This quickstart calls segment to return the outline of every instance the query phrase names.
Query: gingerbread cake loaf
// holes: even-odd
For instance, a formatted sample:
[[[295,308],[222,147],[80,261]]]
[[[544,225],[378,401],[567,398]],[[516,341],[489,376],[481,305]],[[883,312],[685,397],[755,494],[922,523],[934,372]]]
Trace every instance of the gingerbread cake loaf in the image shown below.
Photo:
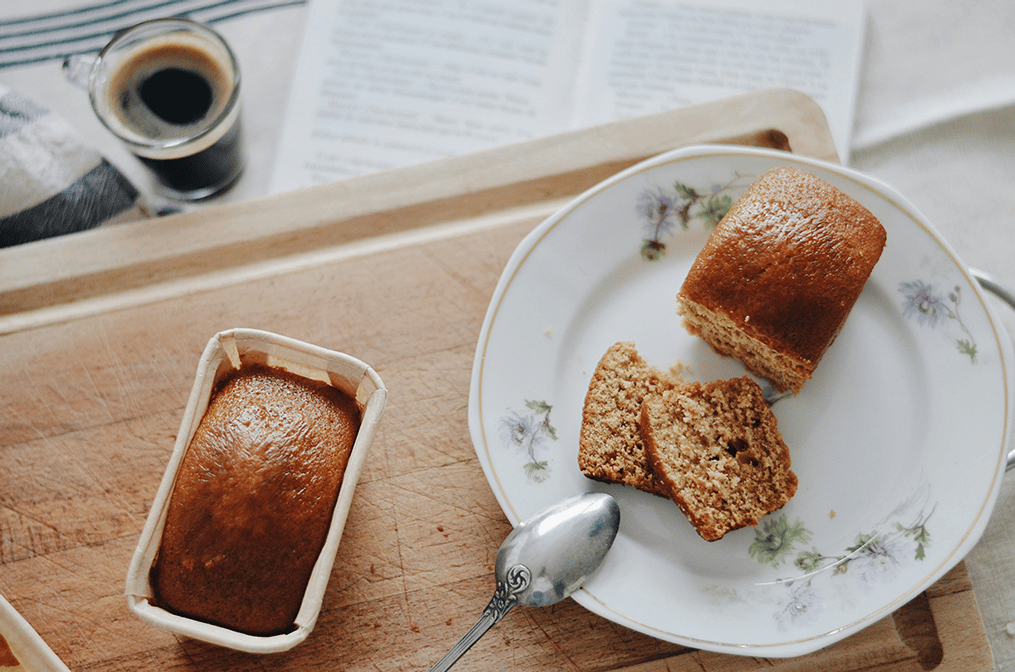
[[[701,337],[718,353],[735,357],[752,373],[769,381],[776,390],[799,392],[843,326],[885,246],[886,232],[875,216],[853,198],[809,172],[791,167],[780,167],[767,171],[746,190],[716,227],[695,260],[677,296],[678,310],[688,331]]]
[[[292,631],[311,573],[326,539],[342,480],[360,423],[360,411],[354,399],[325,384],[263,366],[238,369],[218,385],[185,454],[174,487],[157,556],[149,574],[153,592],[152,603],[171,612],[249,634],[268,636]]]

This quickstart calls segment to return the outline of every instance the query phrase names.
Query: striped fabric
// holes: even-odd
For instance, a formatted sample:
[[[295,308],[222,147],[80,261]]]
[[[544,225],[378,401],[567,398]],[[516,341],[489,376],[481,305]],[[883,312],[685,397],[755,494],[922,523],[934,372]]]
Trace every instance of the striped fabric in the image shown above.
[[[71,55],[96,52],[118,31],[145,20],[174,16],[179,16],[210,24],[252,13],[283,7],[305,4],[307,0],[106,0],[78,8],[44,15],[29,15],[0,18],[0,69],[54,60],[62,60]],[[31,3],[11,3],[23,10]]]
[[[64,119],[19,93],[0,86],[0,248],[88,229],[107,223],[139,220],[147,216],[140,203],[137,189],[113,166],[93,148],[85,144]]]

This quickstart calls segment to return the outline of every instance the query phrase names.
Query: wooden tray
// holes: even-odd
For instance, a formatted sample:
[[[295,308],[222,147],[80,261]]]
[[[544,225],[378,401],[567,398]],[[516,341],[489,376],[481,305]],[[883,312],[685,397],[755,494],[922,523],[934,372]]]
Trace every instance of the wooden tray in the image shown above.
[[[509,526],[485,480],[468,436],[467,404],[473,352],[488,302],[508,255],[531,228],[577,193],[640,159],[687,143],[724,141],[780,148],[835,161],[834,147],[820,110],[800,94],[775,90],[255,201],[68,236],[0,252],[0,590],[72,669],[111,670],[174,669],[256,670],[261,669],[426,670],[472,625],[493,593],[493,558]],[[356,494],[318,625],[304,644],[266,659],[172,636],[130,616],[122,593],[127,567],[172,447],[201,350],[214,332],[239,326],[266,329],[352,354],[375,366],[390,390],[389,405]],[[568,601],[546,609],[515,609],[458,663],[465,670],[673,671],[678,670],[962,670],[990,668],[991,653],[964,564],[907,606],[847,640],[800,659],[772,660],[713,654],[662,642],[615,625]]]

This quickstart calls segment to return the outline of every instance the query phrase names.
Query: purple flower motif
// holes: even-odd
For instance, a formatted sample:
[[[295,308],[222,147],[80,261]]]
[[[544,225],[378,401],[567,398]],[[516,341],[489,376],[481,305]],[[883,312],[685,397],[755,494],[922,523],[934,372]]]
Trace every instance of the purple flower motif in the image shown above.
[[[788,626],[809,624],[814,623],[822,609],[823,603],[820,593],[812,587],[809,581],[790,589],[786,599],[780,601],[774,615],[780,630],[785,630]]]
[[[906,318],[916,316],[918,324],[934,327],[940,322],[948,318],[951,312],[940,295],[934,293],[932,285],[927,284],[920,280],[915,280],[911,282],[904,282],[900,284],[900,291],[904,294],[903,313]]]
[[[516,445],[520,447],[526,446],[530,439],[535,433],[535,418],[530,415],[522,415],[515,411],[510,411],[508,414],[502,417],[499,424],[500,436],[504,444],[509,445]]]
[[[848,572],[858,577],[862,588],[869,589],[878,583],[890,583],[896,580],[903,569],[911,564],[910,558],[914,555],[912,545],[902,534],[883,534],[873,536],[848,563]]]
[[[523,466],[527,475],[536,482],[544,481],[549,475],[549,466],[547,461],[537,459],[537,451],[547,447],[547,440],[556,440],[556,432],[549,419],[552,406],[543,401],[527,401],[525,407],[534,413],[525,414],[511,410],[501,418],[498,427],[501,440],[504,445],[524,449],[531,460]]]
[[[647,261],[655,261],[665,256],[666,246],[664,240],[678,229],[689,230],[693,221],[698,219],[707,228],[714,228],[733,205],[732,196],[726,192],[735,188],[738,182],[746,177],[738,175],[726,184],[712,183],[705,190],[676,181],[671,189],[645,188],[638,197],[635,207],[647,235],[642,239],[641,255]]]
[[[935,293],[933,286],[920,280],[900,283],[899,290],[904,296],[902,305],[904,317],[910,318],[915,316],[918,324],[934,328],[949,321],[953,321],[962,332],[962,336],[949,336],[954,342],[959,352],[970,357],[971,362],[976,363],[977,347],[975,340],[961,318],[959,311],[962,299],[961,294],[961,287],[957,285],[945,296]]]
[[[657,238],[662,234],[668,234],[673,232],[675,224],[675,200],[660,189],[646,189],[639,197],[636,207],[638,214],[646,221],[646,227],[650,232],[652,236]]]

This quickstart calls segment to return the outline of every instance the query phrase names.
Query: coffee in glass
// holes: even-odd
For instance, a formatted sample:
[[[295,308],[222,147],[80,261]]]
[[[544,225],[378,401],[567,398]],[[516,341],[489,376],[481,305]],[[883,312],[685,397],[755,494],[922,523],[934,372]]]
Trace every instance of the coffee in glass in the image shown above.
[[[121,32],[101,51],[89,74],[89,92],[93,108],[101,121],[152,171],[167,195],[180,199],[195,200],[210,197],[230,187],[242,172],[244,161],[239,112],[240,73],[235,57],[223,39],[208,27],[190,20],[174,18],[144,22]]]

